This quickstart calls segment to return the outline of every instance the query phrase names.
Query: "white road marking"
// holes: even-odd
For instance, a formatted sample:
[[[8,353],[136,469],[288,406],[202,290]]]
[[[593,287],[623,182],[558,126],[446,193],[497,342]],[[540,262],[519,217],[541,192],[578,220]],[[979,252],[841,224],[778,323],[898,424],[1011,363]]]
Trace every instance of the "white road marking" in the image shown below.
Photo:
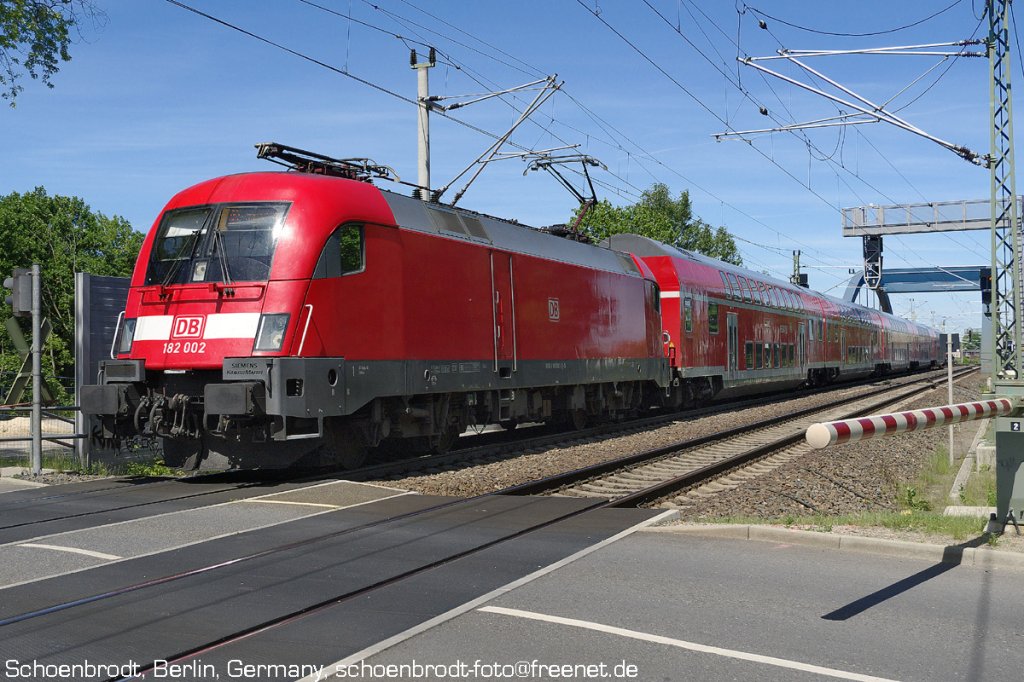
[[[188,547],[245,533],[262,530],[294,521],[307,519],[337,511],[333,508],[310,513],[297,519],[284,519],[260,525],[230,531],[216,535],[184,543],[163,547],[139,554],[116,559],[122,561],[141,558]],[[78,533],[88,533],[100,528],[108,528],[121,525],[134,524],[158,518],[192,513],[197,511],[213,509],[220,506],[236,504],[244,500],[236,500],[190,510],[182,510],[163,513],[141,518],[107,524],[94,528],[87,528],[36,537],[31,540],[61,537]],[[89,570],[93,567],[84,567],[65,572],[43,575],[8,584],[0,584],[0,591],[20,586],[58,575],[64,576]],[[370,500],[339,508],[343,510],[371,504],[382,500],[419,493],[404,491],[392,496]],[[30,543],[0,543],[0,548],[12,546],[24,546]],[[308,489],[332,484],[334,481],[303,488]]]
[[[286,505],[307,506],[334,509],[339,509],[343,507],[333,504],[317,503],[282,500],[260,499],[252,499],[250,500],[239,500],[237,503],[251,502],[263,504],[277,504]]]
[[[840,670],[784,659],[706,645],[592,622],[515,609],[493,606],[484,606],[478,611],[564,625],[601,632],[638,640],[666,645],[701,653],[705,653],[821,675],[862,682],[895,682],[894,680]]]
[[[548,566],[507,584],[479,597],[384,640],[363,649],[323,668],[312,674],[295,682],[319,682],[332,677],[334,672],[359,662],[458,616],[475,609],[479,606],[516,589],[596,551],[640,529],[657,523],[676,514],[675,510],[668,510],[661,514],[624,530],[600,542],[585,548]]]
[[[46,544],[28,543],[22,543],[15,546],[23,547],[43,549],[72,553],[110,561],[120,561],[122,557],[115,555],[72,547]]]

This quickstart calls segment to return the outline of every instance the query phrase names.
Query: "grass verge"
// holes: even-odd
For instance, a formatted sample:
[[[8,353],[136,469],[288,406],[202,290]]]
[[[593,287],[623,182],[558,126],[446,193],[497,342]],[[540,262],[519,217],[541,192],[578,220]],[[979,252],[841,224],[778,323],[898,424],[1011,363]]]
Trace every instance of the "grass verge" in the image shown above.
[[[977,537],[981,531],[985,521],[977,518],[945,516],[938,512],[915,510],[901,510],[889,512],[867,512],[830,516],[813,515],[799,516],[789,515],[777,518],[731,517],[716,519],[710,522],[717,523],[740,524],[768,524],[781,525],[798,529],[825,532],[832,532],[837,526],[858,528],[885,528],[893,531],[918,533],[958,541],[965,541]]]

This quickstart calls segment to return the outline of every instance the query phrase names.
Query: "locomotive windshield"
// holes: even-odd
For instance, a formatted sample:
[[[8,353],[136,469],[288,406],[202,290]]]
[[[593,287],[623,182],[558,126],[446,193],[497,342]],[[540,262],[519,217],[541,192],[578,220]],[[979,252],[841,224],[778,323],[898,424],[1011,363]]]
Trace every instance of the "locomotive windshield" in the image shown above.
[[[280,232],[290,203],[260,203],[256,204],[226,204],[169,210],[162,219],[153,247],[145,281],[146,285],[244,281],[266,281],[269,277],[270,268]]]

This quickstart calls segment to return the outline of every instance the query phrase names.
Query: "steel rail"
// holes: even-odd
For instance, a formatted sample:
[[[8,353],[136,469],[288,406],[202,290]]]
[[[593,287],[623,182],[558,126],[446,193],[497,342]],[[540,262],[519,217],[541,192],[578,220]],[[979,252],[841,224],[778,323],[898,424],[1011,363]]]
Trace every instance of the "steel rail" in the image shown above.
[[[502,493],[506,494],[527,495],[540,494],[555,489],[579,483],[586,480],[637,464],[648,463],[680,451],[694,448],[718,441],[726,440],[732,437],[777,425],[780,420],[777,416],[756,422],[736,427],[714,434],[685,440],[609,461],[554,475],[508,488]],[[843,405],[853,401],[890,392],[899,387],[888,386],[877,390],[803,409],[786,415],[786,420],[799,418],[811,414]],[[937,382],[935,379],[918,379],[917,381]],[[973,369],[960,375],[970,373]]]
[[[492,432],[465,437],[469,439],[484,439],[491,435],[499,442],[465,446],[441,454],[431,454],[368,465],[345,473],[346,479],[365,481],[468,461],[486,459],[539,447],[555,446],[596,437],[605,437],[669,424],[683,420],[714,415],[733,410],[767,404],[783,395],[792,395],[792,391],[781,391],[750,398],[718,402],[705,407],[589,427],[581,430],[550,433],[549,426],[531,427],[546,430],[543,435],[530,438],[510,438],[507,433]],[[894,375],[883,377],[874,377],[811,389],[800,393],[797,397],[807,397],[862,387],[882,381],[899,380],[913,375]],[[933,373],[925,369],[924,374]]]
[[[213,641],[181,651],[164,659],[171,663],[183,661],[262,631],[290,623],[372,591],[444,565],[503,543],[599,508],[626,506],[626,497],[618,500],[606,501],[595,499],[591,502],[581,501],[582,507],[542,522],[528,526],[489,541],[362,587],[335,595],[265,621],[223,636]],[[214,571],[275,554],[292,550],[397,521],[415,517],[499,495],[522,494],[529,483],[464,499],[454,500],[311,538],[284,544],[225,561],[144,581],[9,617],[0,620],[0,627],[66,611],[73,608]],[[927,389],[918,386],[911,394]],[[867,394],[871,395],[893,389],[889,388]],[[129,678],[111,678],[109,682]],[[927,384],[934,385],[935,381],[928,379]],[[803,409],[801,413],[813,411]],[[819,407],[814,410],[828,409]]]
[[[635,507],[657,500],[684,489],[703,482],[757,460],[778,450],[804,441],[804,429],[799,429],[794,433],[736,455],[627,495],[610,500],[603,506],[609,508]],[[926,385],[916,387],[860,408],[847,418],[866,415],[880,408],[892,404],[934,388],[941,382],[933,382],[929,380]],[[956,379],[972,374],[974,369],[959,374]],[[785,421],[791,421],[788,416]]]

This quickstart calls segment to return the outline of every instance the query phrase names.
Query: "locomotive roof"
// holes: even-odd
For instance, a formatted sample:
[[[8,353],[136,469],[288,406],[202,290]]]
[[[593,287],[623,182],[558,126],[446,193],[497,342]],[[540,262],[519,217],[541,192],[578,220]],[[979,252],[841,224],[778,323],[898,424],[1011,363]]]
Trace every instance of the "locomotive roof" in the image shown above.
[[[348,202],[355,219],[386,224],[390,221],[381,210],[385,205],[400,228],[476,243],[507,251],[599,270],[654,280],[646,266],[637,264],[629,254],[556,236],[522,224],[442,204],[431,203],[385,190],[365,182],[330,176],[289,171],[279,172],[261,172],[228,175],[205,181],[179,192],[168,205],[167,209],[213,201],[242,200],[251,201],[264,195],[291,201],[304,201],[303,197],[315,199],[331,194],[339,207]],[[307,203],[322,205],[320,200]]]
[[[491,245],[499,249],[596,269],[631,274],[640,277],[648,276],[638,268],[628,253],[621,250],[579,242],[550,234],[526,225],[446,205],[426,202],[418,199],[381,190],[383,196],[393,213],[397,224],[403,228]]]

